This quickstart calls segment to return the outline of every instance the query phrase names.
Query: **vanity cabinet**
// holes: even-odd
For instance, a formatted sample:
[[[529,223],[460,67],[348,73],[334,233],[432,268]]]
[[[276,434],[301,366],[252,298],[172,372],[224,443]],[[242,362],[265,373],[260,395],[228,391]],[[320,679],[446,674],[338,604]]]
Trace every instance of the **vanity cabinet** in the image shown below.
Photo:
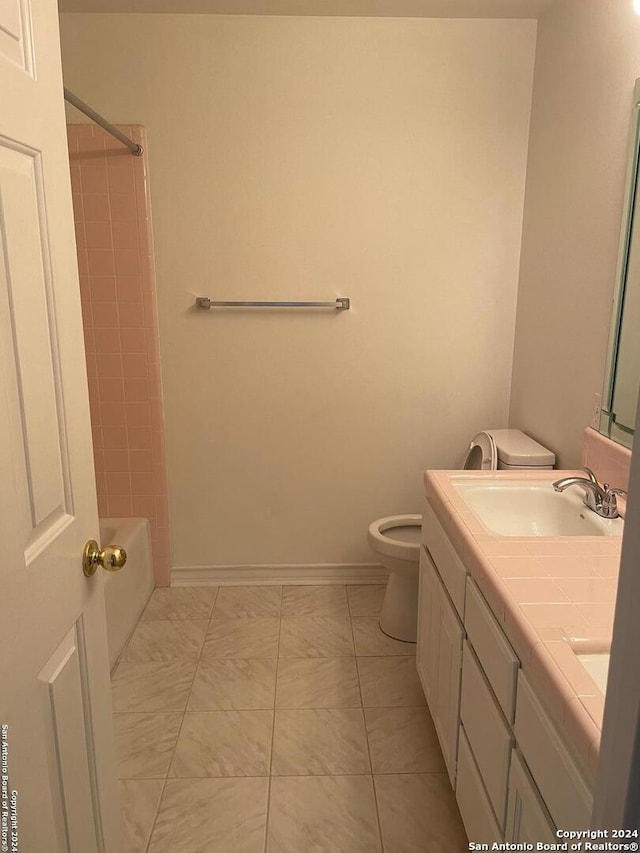
[[[463,642],[465,635],[463,626],[429,555],[424,548],[421,549],[419,583],[419,613],[416,664],[418,672],[439,739],[451,784],[455,787],[459,726],[459,712]]]
[[[589,828],[592,796],[564,741],[551,722],[522,671],[519,660],[487,602],[457,554],[428,501],[423,512],[423,545],[420,558],[417,668],[442,749],[446,766],[467,833],[471,841],[539,842],[555,840],[555,827]]]

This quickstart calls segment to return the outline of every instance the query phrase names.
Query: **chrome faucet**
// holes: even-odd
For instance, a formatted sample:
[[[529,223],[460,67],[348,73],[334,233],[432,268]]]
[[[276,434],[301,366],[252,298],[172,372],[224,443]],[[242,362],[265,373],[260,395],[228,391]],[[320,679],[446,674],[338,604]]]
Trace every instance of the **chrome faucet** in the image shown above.
[[[617,496],[626,496],[627,492],[621,489],[612,488],[607,484],[600,485],[594,473],[590,468],[585,467],[580,470],[584,470],[588,477],[581,477],[573,476],[560,479],[553,483],[553,488],[560,493],[572,486],[579,486],[584,489],[584,504],[602,518],[613,519],[619,517],[617,502]]]

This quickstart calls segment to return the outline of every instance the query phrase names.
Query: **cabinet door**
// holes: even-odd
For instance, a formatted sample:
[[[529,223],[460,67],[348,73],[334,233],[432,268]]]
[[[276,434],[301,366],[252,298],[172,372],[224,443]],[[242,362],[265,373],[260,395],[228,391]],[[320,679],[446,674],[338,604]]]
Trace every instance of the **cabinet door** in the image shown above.
[[[468,838],[474,842],[491,844],[503,841],[502,832],[497,822],[465,733],[464,724],[460,727],[459,742],[458,767],[456,783],[456,799]]]
[[[417,668],[438,736],[451,783],[455,787],[459,718],[462,654],[462,646],[465,635],[464,629],[434,566],[427,552],[422,548],[420,561],[419,628],[417,655]]]
[[[513,750],[509,778],[509,796],[507,810],[506,841],[536,844],[538,842],[553,842],[557,840],[554,826],[535,784],[518,752]]]
[[[533,777],[552,818],[556,825],[563,828],[585,829],[590,826],[593,803],[591,787],[574,761],[563,738],[541,704],[535,692],[521,669],[518,680],[515,727],[514,731],[519,749]]]
[[[513,740],[512,733],[471,647],[468,641],[464,641],[460,715],[463,726],[486,790],[500,826],[504,829],[507,801],[508,781]]]
[[[426,551],[422,547],[420,561],[419,588],[419,610],[418,619],[417,658],[416,663],[419,676],[432,717],[436,714],[439,643],[440,599],[438,592],[438,579],[434,568]]]
[[[440,585],[439,594],[440,598],[437,691],[436,710],[434,721],[439,737],[451,783],[455,787],[456,766],[460,715],[460,698],[463,642],[465,635],[464,629],[442,585]]]

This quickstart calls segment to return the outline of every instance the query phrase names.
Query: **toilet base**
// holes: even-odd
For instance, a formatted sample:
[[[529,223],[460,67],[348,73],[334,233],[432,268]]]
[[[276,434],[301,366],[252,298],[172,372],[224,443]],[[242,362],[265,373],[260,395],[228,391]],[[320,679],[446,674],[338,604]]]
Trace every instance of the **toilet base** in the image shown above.
[[[383,632],[394,639],[407,642],[415,643],[417,639],[418,581],[418,563],[406,563],[401,571],[392,571],[388,580],[380,618],[380,627]]]

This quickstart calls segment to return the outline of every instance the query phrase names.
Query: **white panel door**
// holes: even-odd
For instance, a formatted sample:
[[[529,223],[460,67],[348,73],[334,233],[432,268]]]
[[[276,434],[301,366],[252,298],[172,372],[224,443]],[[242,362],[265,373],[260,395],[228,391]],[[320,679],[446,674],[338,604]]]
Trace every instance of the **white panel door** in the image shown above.
[[[0,682],[0,719],[9,790],[16,790],[20,852],[117,853],[121,850],[102,577],[84,578],[80,558],[85,541],[98,535],[96,500],[62,89],[56,0],[0,0],[0,427]]]

